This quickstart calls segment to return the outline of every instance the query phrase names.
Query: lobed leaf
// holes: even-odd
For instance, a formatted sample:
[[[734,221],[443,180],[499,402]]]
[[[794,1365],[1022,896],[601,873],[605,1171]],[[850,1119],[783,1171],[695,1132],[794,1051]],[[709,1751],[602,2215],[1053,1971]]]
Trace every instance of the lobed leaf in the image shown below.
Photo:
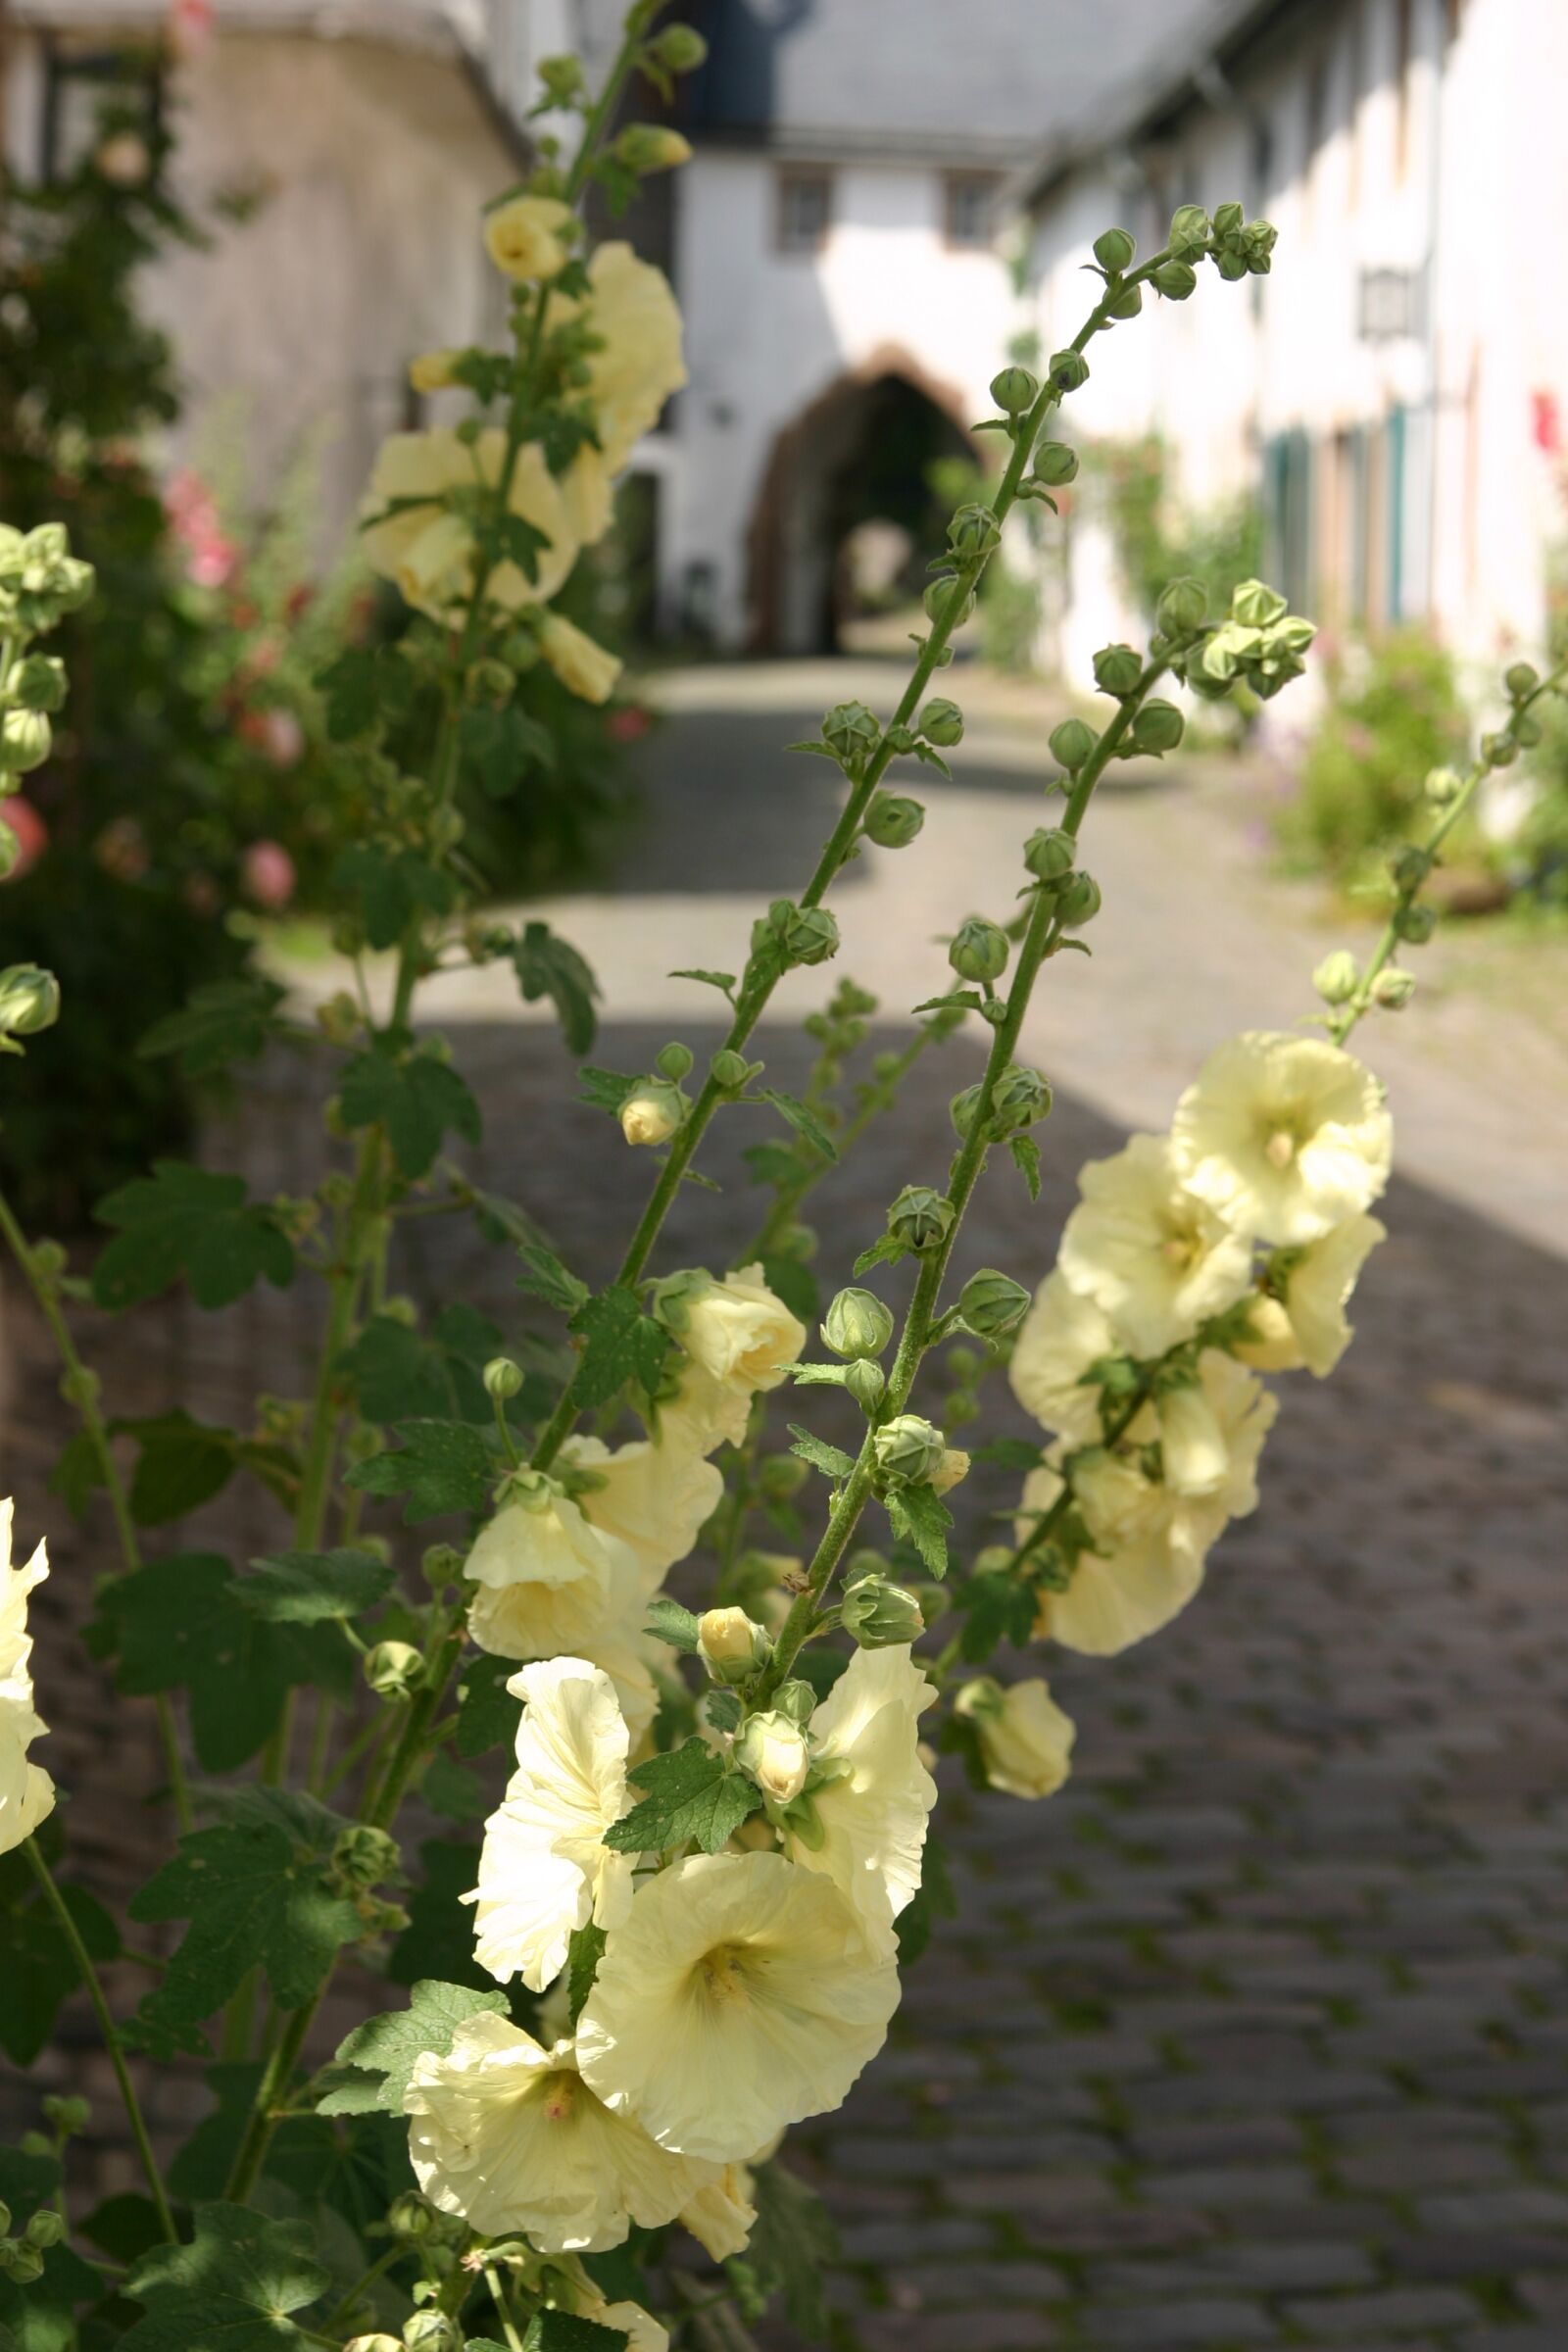
[[[264,1277],[275,1287],[286,1288],[294,1273],[294,1251],[270,1209],[251,1202],[242,1177],[218,1174],[176,1161],[158,1160],[151,1175],[120,1187],[99,1203],[94,1213],[101,1223],[120,1229],[98,1258],[92,1288],[98,1305],[116,1313],[158,1294],[184,1275],[198,1304],[211,1310],[233,1302]]]
[[[371,2018],[349,2034],[336,2050],[337,2064],[380,2081],[376,2101],[387,2113],[402,2114],[405,2091],[420,2056],[426,2053],[444,2055],[450,2051],[458,2027],[467,2018],[478,2013],[508,2014],[505,1993],[426,1980],[413,1985],[409,2008]],[[333,2103],[339,2094],[333,2091],[319,2103],[318,2111],[327,2114],[347,2111]]]
[[[614,1851],[660,1851],[693,1839],[704,1852],[717,1852],[743,1821],[761,1807],[762,1795],[751,1781],[730,1769],[701,1739],[693,1739],[668,1753],[656,1755],[631,1768],[628,1778],[652,1792],[605,1832],[603,1842]]]

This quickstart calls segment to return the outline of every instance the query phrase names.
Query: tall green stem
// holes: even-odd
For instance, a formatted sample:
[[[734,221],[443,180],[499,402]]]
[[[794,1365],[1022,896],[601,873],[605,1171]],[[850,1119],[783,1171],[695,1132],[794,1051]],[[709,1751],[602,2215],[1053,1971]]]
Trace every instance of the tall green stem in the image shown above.
[[[34,1838],[24,1840],[24,1850],[71,1950],[83,1986],[94,2010],[104,2044],[109,2055],[162,2233],[170,2243],[179,2241],[136,2092],[126,2065],[123,2048],[99,1979],[74,1918]]]

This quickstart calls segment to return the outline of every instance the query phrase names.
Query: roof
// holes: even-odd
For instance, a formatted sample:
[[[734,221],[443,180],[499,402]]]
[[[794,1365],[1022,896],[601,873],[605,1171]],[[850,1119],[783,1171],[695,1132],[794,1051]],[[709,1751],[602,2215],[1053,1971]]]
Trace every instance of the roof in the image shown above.
[[[1076,133],[1076,126],[1160,55],[1168,56],[1193,13],[1204,14],[1212,0],[688,0],[680,12],[700,24],[710,42],[709,63],[683,86],[679,120],[694,140],[775,147],[802,154],[938,157],[1018,170]]]

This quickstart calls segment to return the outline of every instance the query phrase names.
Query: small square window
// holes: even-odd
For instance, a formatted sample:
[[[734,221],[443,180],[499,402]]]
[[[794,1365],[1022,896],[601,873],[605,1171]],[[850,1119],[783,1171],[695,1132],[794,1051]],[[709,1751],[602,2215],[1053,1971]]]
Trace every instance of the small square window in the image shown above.
[[[949,245],[975,248],[990,247],[994,236],[993,215],[998,182],[993,174],[954,173],[947,176],[945,183],[945,236]]]
[[[833,181],[829,172],[791,170],[781,172],[778,182],[777,236],[779,250],[786,253],[808,254],[818,252],[826,240],[832,218]]]

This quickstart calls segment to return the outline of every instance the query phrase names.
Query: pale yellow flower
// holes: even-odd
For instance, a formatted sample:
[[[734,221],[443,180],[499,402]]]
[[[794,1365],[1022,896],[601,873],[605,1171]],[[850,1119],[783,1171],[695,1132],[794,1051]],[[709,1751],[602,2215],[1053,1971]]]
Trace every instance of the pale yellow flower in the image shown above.
[[[47,1553],[41,1541],[24,1568],[12,1565],[14,1502],[0,1500],[0,1854],[12,1850],[28,1838],[53,1809],[56,1791],[50,1776],[27,1756],[30,1743],[48,1730],[34,1709],[30,1664],[33,1640],[27,1629],[27,1596],[48,1575]]]
[[[1047,1683],[1037,1677],[1003,1687],[988,1678],[978,1678],[962,1686],[954,1704],[958,1715],[974,1722],[988,1784],[997,1789],[1023,1798],[1039,1798],[1054,1793],[1067,1780],[1077,1727],[1051,1696]]]
[[[754,2185],[752,2171],[746,2164],[732,2163],[723,2168],[717,2180],[699,2193],[678,2217],[681,2225],[700,2242],[712,2261],[722,2262],[744,2254],[758,2216],[752,2200]]]
[[[577,2029],[579,2059],[586,2079],[612,2110],[635,2116],[663,2147],[723,2164],[745,2156],[787,2124],[836,2107],[882,2043],[900,1992],[894,1960],[869,1948],[853,1908],[832,1884],[773,1853],[692,1856],[661,1873],[637,1891],[628,1920],[612,1934]]]
[[[1106,1316],[1093,1301],[1072,1289],[1058,1267],[1046,1278],[1020,1327],[1009,1366],[1009,1383],[1018,1401],[1041,1425],[1074,1443],[1093,1443],[1101,1437],[1100,1390],[1084,1380],[1094,1363],[1127,1352]]]
[[[591,704],[602,705],[612,697],[623,663],[564,616],[547,612],[539,626],[539,646],[546,663],[570,693]]]
[[[486,252],[499,270],[515,282],[553,278],[568,261],[575,217],[569,205],[549,196],[518,194],[484,214],[483,230]]]
[[[666,1429],[659,1441],[635,1441],[612,1449],[599,1440],[584,1436],[570,1437],[562,1447],[562,1462],[591,1473],[599,1483],[576,1497],[589,1525],[624,1544],[636,1556],[649,1592],[655,1589],[665,1571],[691,1553],[701,1530],[723,1496],[723,1475],[691,1446]]]
[[[430,394],[453,385],[457,379],[454,372],[457,362],[463,357],[463,347],[443,347],[418,355],[410,363],[408,373],[411,388],[417,393]]]
[[[590,1523],[581,1507],[548,1480],[540,1480],[530,1493],[507,1501],[480,1533],[465,1565],[465,1576],[478,1586],[469,1605],[469,1632],[479,1646],[495,1654],[525,1660],[565,1654],[593,1658],[593,1645],[637,1612],[645,1588],[641,1564],[629,1545]]]
[[[396,582],[408,603],[439,619],[449,619],[472,593],[477,548],[467,517],[439,504],[446,493],[492,487],[500,481],[507,438],[499,427],[482,430],[471,448],[447,426],[391,435],[380,446],[364,505],[363,546],[370,568]],[[537,550],[538,577],[530,582],[518,564],[507,558],[493,568],[486,583],[486,600],[509,611],[549,601],[569,574],[579,550],[565,501],[537,443],[528,442],[517,451],[509,497],[510,511],[543,533],[546,544]]]
[[[1368,1253],[1386,1237],[1386,1227],[1374,1216],[1362,1214],[1349,1218],[1319,1241],[1305,1246],[1290,1266],[1283,1280],[1284,1298],[1260,1298],[1250,1312],[1259,1339],[1237,1348],[1244,1361],[1262,1371],[1282,1371],[1305,1367],[1320,1379],[1334,1371],[1354,1334],[1345,1311]]]
[[[825,1699],[814,1710],[809,1727],[812,1761],[835,1774],[812,1789],[809,1800],[821,1841],[815,1845],[785,1828],[786,1851],[802,1868],[829,1877],[854,1905],[874,1947],[891,1949],[893,1922],[918,1891],[928,1818],[938,1791],[918,1753],[918,1720],[938,1695],[907,1644],[857,1651]]]
[[[580,306],[600,346],[586,356],[588,378],[584,394],[596,417],[599,445],[598,454],[609,476],[620,472],[637,442],[654,427],[668,398],[686,383],[680,314],[666,277],[658,268],[638,257],[627,242],[614,239],[598,245],[588,264],[590,287]],[[560,297],[552,306],[552,318],[572,314],[579,304]]]
[[[486,1824],[475,1901],[475,1958],[502,1983],[516,1975],[531,1990],[541,1991],[565,1966],[570,1934],[592,1923],[606,1929],[619,1924],[631,1906],[633,1858],[603,1845],[604,1832],[631,1808],[627,1785],[628,1730],[609,1676],[581,1659],[564,1657],[526,1665],[507,1686],[526,1703],[516,1736],[516,1764],[502,1804]]]
[[[1134,1356],[1153,1357],[1191,1338],[1201,1322],[1233,1304],[1247,1293],[1251,1279],[1251,1245],[1180,1182],[1166,1137],[1137,1134],[1115,1156],[1086,1165],[1080,1176],[1081,1200],[1064,1227],[1057,1261],[1066,1282],[1102,1308]]]
[[[541,2252],[601,2251],[623,2242],[632,2224],[653,2229],[671,2221],[712,2176],[658,2146],[629,2115],[611,2113],[580,2076],[578,2054],[567,2039],[548,2050],[506,2019],[486,2011],[462,2021],[447,2056],[425,2053],[416,2067],[404,2102],[411,2119],[411,2159],[421,2190],[442,2212],[460,2215],[488,2237],[525,2232]]]
[[[1370,1205],[1387,1184],[1392,1156],[1392,1123],[1377,1081],[1359,1061],[1325,1040],[1278,1033],[1246,1032],[1216,1050],[1179,1102],[1172,1125],[1172,1155],[1185,1183],[1239,1231],[1281,1247],[1312,1243]]]

